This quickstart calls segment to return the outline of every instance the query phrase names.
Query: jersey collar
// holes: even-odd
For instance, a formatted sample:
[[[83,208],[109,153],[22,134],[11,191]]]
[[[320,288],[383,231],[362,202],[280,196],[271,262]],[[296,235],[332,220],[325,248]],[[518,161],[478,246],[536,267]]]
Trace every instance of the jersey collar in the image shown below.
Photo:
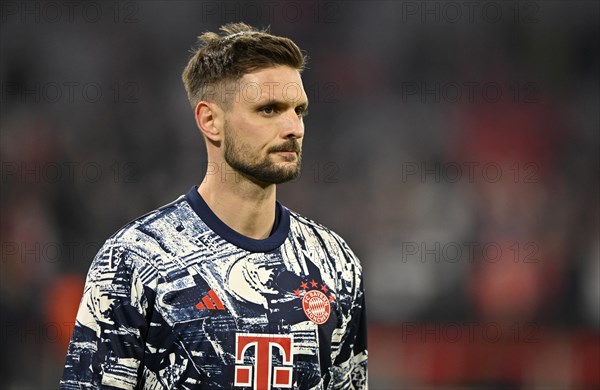
[[[254,239],[241,234],[232,229],[219,219],[209,207],[198,192],[198,186],[194,185],[187,193],[185,197],[193,210],[204,223],[217,234],[224,239],[234,245],[242,249],[252,252],[269,252],[281,246],[286,239],[288,235],[290,227],[290,217],[289,210],[276,201],[275,218],[275,223],[270,236],[264,239]]]

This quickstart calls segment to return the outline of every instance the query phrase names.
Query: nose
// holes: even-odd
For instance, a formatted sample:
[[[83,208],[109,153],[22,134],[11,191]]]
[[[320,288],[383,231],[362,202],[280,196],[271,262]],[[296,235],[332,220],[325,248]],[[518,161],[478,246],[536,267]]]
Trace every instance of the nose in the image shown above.
[[[285,122],[283,128],[283,138],[294,138],[299,139],[303,137],[304,133],[304,125],[303,118],[297,114],[295,110],[291,109],[285,116]]]

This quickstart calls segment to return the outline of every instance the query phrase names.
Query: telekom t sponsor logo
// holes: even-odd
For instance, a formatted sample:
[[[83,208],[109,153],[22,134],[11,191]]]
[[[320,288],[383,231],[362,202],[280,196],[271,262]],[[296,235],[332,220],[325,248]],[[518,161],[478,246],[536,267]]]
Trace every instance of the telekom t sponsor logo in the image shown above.
[[[292,388],[293,360],[292,352],[293,348],[293,339],[291,335],[275,334],[236,334],[236,362],[234,384],[237,387],[246,387],[250,386],[255,390],[269,390],[274,386],[282,388]],[[283,362],[283,366],[274,366],[273,356],[275,349],[278,349],[282,357]],[[244,357],[254,355],[254,365],[244,365]]]

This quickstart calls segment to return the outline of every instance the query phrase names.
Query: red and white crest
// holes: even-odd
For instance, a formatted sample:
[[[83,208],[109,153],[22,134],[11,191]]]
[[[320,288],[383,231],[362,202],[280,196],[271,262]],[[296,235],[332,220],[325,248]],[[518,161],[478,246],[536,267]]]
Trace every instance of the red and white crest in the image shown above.
[[[325,294],[318,290],[309,290],[304,296],[302,300],[302,306],[305,313],[310,320],[319,325],[325,323],[329,318],[331,311],[331,306],[328,298]]]
[[[302,296],[302,308],[307,317],[313,322],[319,325],[324,324],[329,319],[331,312],[331,304],[335,299],[334,294],[330,292],[328,287],[322,283],[320,289],[318,287],[319,284],[313,280],[309,282],[302,282],[300,288],[301,289],[294,290],[294,294],[299,297]]]

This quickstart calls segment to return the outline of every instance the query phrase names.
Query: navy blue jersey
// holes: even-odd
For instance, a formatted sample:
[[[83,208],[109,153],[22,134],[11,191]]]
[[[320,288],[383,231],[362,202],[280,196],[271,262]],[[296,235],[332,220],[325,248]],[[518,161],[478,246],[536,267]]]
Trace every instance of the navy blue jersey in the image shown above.
[[[367,389],[367,354],[365,304],[360,263],[345,242],[333,232],[277,203],[276,220],[271,236],[258,241],[239,234],[220,221],[193,187],[186,195],[128,224],[108,239],[92,262],[69,348],[60,389],[120,388],[128,389]]]

